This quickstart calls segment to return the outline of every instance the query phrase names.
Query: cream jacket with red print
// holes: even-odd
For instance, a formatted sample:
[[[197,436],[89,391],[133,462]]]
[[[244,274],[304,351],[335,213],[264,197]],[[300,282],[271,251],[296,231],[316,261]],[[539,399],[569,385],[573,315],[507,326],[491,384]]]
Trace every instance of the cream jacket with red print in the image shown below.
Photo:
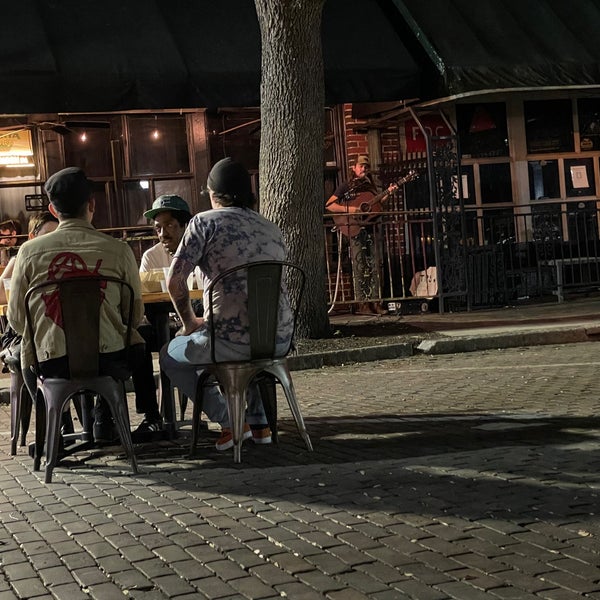
[[[85,220],[68,219],[61,222],[58,228],[53,232],[26,242],[19,249],[11,281],[11,289],[7,318],[14,330],[23,335],[21,358],[23,369],[28,368],[33,362],[31,343],[25,324],[24,298],[28,289],[41,282],[86,274],[97,274],[117,277],[129,283],[134,291],[134,318],[132,336],[132,343],[143,342],[136,329],[142,319],[143,307],[138,267],[133,252],[127,244],[98,231]],[[100,332],[100,353],[115,352],[124,348],[125,338],[124,312],[122,313],[120,287],[112,283],[108,283],[101,309]],[[32,304],[32,315],[35,326],[35,340],[40,362],[66,355],[65,340],[62,330],[56,323],[46,303],[40,298]]]

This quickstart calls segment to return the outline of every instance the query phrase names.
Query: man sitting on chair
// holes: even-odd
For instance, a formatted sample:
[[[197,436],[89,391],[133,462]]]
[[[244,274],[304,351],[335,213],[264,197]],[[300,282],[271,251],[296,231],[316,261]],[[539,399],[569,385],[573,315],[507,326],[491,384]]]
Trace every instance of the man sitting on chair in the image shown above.
[[[194,215],[175,254],[168,283],[168,289],[183,326],[174,339],[160,351],[161,367],[173,384],[190,397],[194,397],[198,366],[211,362],[210,336],[204,319],[196,316],[191,306],[186,279],[195,267],[199,266],[204,276],[204,290],[208,288],[215,277],[226,270],[246,263],[267,260],[285,261],[287,250],[282,234],[278,227],[254,210],[255,201],[248,172],[241,164],[227,158],[216,163],[209,174],[207,184],[213,209]],[[227,319],[228,326],[219,347],[226,351],[217,358],[221,360],[243,360],[249,358],[249,338],[248,325],[243,316],[247,298],[240,294],[235,305],[232,301],[225,306],[215,298],[214,314],[206,315],[208,319]],[[218,450],[225,450],[233,446],[226,401],[215,386],[207,386],[203,401],[203,410],[211,421],[221,424],[222,434],[216,445]],[[251,386],[248,400],[247,423],[243,435],[245,439],[252,437],[256,443],[270,443],[271,436],[257,386]],[[287,351],[293,331],[293,317],[288,309],[283,317],[278,335],[278,347],[282,355]]]
[[[50,200],[49,210],[59,219],[59,226],[51,235],[35,238],[22,245],[16,259],[12,280],[8,317],[10,325],[23,336],[21,361],[25,384],[34,398],[36,386],[35,376],[30,368],[34,361],[31,344],[25,320],[25,296],[28,289],[36,284],[50,280],[89,275],[105,275],[125,280],[134,290],[134,318],[130,358],[133,364],[140,360],[143,340],[135,330],[143,315],[143,307],[138,269],[134,254],[128,245],[95,229],[91,223],[95,207],[91,183],[80,168],[69,167],[52,175],[44,186]],[[125,328],[122,323],[120,295],[106,294],[102,304],[100,326],[100,372],[105,375],[122,374],[125,354]],[[36,345],[41,354],[40,359],[41,374],[47,377],[69,378],[64,335],[61,335],[59,326],[47,309],[48,318],[35,324]],[[111,441],[115,439],[114,423],[106,402],[102,400],[95,406],[94,433],[96,441]],[[147,410],[158,410],[157,406]]]

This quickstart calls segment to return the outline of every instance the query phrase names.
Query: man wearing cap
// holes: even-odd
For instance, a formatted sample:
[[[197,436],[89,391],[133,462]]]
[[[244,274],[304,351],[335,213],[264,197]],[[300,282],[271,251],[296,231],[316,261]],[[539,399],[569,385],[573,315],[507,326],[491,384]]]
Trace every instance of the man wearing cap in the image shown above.
[[[210,340],[205,320],[194,315],[186,283],[187,277],[196,266],[201,267],[206,289],[218,275],[226,270],[246,263],[264,260],[285,260],[287,251],[282,234],[278,227],[254,210],[255,201],[248,172],[242,165],[227,157],[214,165],[209,174],[207,183],[212,209],[195,215],[190,222],[175,254],[167,287],[183,325],[177,336],[160,351],[161,367],[173,384],[190,397],[194,397],[198,365],[209,363],[211,355]],[[227,321],[228,327],[220,333],[220,348],[227,348],[220,358],[224,360],[244,360],[249,358],[249,335],[246,311],[247,296],[240,294],[236,303],[230,302],[225,305],[215,297],[214,314],[205,317]],[[222,434],[216,445],[218,450],[225,450],[233,445],[226,402],[215,386],[209,386],[205,392],[203,410],[211,421],[221,424]],[[271,442],[271,438],[257,385],[250,389],[244,436],[262,444]],[[281,312],[278,349],[282,353],[286,351],[293,331],[293,319],[287,303]]]
[[[173,255],[182,237],[188,222],[191,218],[191,213],[187,202],[179,196],[174,194],[164,194],[155,199],[151,209],[143,213],[147,219],[153,220],[155,229],[160,242],[143,253],[141,260],[140,272],[169,267],[172,261]]]
[[[177,248],[187,225],[192,216],[187,202],[177,194],[163,194],[155,199],[151,209],[143,213],[144,217],[151,220],[160,241],[142,254],[139,270],[141,274],[155,269],[169,268],[173,259],[173,254]],[[136,431],[142,433],[159,431],[163,424],[160,414],[148,415],[146,408],[148,399],[157,406],[157,391],[153,372],[152,351],[158,351],[157,345],[153,335],[153,328],[148,324],[154,322],[153,305],[146,305],[146,317],[149,323],[143,324],[138,330],[146,342],[146,354],[143,368],[134,379],[134,385],[136,389],[136,412],[147,414]],[[197,314],[202,315],[202,300],[194,300],[193,305]],[[199,287],[201,283],[199,271],[197,270],[196,277]]]
[[[58,218],[59,226],[52,235],[42,236],[25,242],[18,253],[13,273],[8,313],[8,319],[12,327],[23,336],[21,357],[24,378],[30,392],[35,396],[35,379],[29,367],[33,364],[31,341],[25,325],[25,294],[30,287],[45,281],[94,274],[118,277],[129,283],[134,291],[134,327],[140,323],[143,313],[140,282],[136,260],[131,248],[123,242],[96,230],[92,224],[95,206],[91,183],[80,168],[70,167],[53,174],[47,181],[45,188],[50,200],[49,210]],[[100,320],[100,368],[103,373],[121,372],[125,354],[124,328],[114,326],[122,322],[120,292],[116,293],[105,293]],[[64,335],[55,320],[33,304],[33,313],[45,315],[36,321],[36,345],[44,359],[40,364],[41,373],[48,377],[68,377]],[[99,401],[95,409],[94,435],[97,441],[111,441],[115,439],[114,422],[105,401]],[[139,359],[143,341],[134,328],[130,355],[133,368]],[[158,412],[158,406],[149,408]]]
[[[339,227],[340,231],[348,236],[351,257],[353,277],[354,299],[359,302],[356,311],[361,314],[386,314],[387,312],[378,301],[373,303],[372,299],[380,297],[381,293],[380,284],[380,253],[373,235],[371,223],[371,230],[364,226],[359,227],[358,233],[354,235],[349,234],[351,227]],[[351,169],[351,175],[350,179],[340,184],[325,204],[325,209],[330,212],[337,213],[354,213],[361,212],[360,206],[354,200],[362,194],[373,197],[377,195],[377,188],[369,172],[370,168],[370,162],[368,156],[360,155]],[[398,187],[393,185],[388,188],[390,194]],[[348,221],[360,224],[360,217],[355,221]]]

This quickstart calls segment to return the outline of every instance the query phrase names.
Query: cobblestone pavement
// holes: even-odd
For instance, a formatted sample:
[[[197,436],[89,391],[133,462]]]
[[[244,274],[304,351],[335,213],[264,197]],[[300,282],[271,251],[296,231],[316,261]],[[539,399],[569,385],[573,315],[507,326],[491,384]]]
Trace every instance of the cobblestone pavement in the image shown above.
[[[279,448],[245,444],[242,465],[233,465],[231,453],[214,451],[215,432],[207,432],[197,460],[187,458],[188,424],[177,442],[138,446],[141,474],[132,476],[118,446],[61,464],[54,472],[54,484],[44,485],[42,472],[32,473],[32,461],[21,447],[16,457],[9,457],[9,406],[0,407],[0,598],[99,598],[174,598],[265,599],[286,596],[294,600],[427,599],[540,599],[600,598],[600,410],[598,344],[574,344],[407,358],[296,372],[292,374],[316,451],[308,454],[295,430],[288,409],[281,404],[282,434]]]

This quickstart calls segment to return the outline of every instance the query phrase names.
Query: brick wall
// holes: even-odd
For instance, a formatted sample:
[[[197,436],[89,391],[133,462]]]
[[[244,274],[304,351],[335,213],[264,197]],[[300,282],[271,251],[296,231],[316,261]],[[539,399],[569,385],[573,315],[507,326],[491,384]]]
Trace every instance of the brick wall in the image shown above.
[[[364,154],[368,154],[368,144],[366,130],[364,131],[365,121],[353,118],[352,113],[352,104],[344,104],[344,117],[346,140],[346,148],[348,164],[350,166],[354,165],[358,157]]]

